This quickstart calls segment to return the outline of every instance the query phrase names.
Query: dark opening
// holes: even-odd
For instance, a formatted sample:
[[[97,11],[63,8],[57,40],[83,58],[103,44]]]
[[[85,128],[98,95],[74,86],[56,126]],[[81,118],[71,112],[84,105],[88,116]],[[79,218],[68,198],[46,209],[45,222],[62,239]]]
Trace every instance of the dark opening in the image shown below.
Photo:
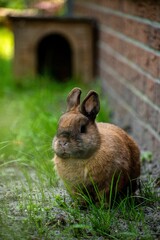
[[[50,34],[42,39],[39,44],[38,47],[37,55],[38,59],[38,63],[37,68],[38,74],[43,75],[47,75],[55,79],[59,80],[64,81],[71,77],[72,75],[72,53],[70,45],[66,38],[59,34]]]

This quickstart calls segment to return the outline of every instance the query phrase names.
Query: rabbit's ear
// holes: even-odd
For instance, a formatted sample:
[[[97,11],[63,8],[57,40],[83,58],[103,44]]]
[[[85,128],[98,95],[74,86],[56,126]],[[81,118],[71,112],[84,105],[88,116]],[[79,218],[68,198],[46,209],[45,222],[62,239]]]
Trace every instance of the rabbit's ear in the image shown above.
[[[82,115],[83,114],[91,120],[94,121],[100,109],[100,105],[99,98],[98,94],[94,91],[90,91],[87,95],[83,102],[82,102],[80,111],[81,111]]]
[[[79,106],[80,102],[81,90],[80,88],[73,88],[69,94],[67,98],[67,111],[70,111],[74,109]]]

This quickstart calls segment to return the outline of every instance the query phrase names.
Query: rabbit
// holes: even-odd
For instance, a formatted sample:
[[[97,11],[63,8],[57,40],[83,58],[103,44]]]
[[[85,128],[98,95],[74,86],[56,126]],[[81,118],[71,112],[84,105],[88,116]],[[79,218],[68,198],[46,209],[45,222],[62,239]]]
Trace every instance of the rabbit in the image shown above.
[[[56,135],[53,140],[53,149],[55,154],[53,159],[56,171],[69,190],[69,193],[74,197],[82,196],[82,193],[89,194],[94,202],[98,201],[97,192],[105,194],[106,198],[106,201],[109,201],[111,189],[116,191],[118,193],[122,193],[126,194],[129,188],[131,193],[135,192],[138,186],[137,181],[140,175],[140,152],[138,147],[134,140],[123,130],[117,126],[109,123],[96,123],[95,119],[100,110],[100,103],[98,94],[91,89],[80,105],[81,88],[74,88],[69,94],[67,98],[67,110],[60,118]]]

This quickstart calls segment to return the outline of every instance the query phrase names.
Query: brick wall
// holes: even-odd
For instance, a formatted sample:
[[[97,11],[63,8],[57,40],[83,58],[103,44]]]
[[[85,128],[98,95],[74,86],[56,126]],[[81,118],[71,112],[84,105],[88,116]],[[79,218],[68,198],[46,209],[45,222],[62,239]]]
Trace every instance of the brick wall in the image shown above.
[[[98,72],[104,88],[108,96],[110,105],[114,113],[113,117],[113,121],[121,127],[131,127],[133,135],[143,150],[150,150],[154,155],[154,159],[160,161],[160,1],[148,0],[100,0],[76,0],[74,3],[74,13],[77,15],[93,17],[97,19],[99,24],[98,61]]]

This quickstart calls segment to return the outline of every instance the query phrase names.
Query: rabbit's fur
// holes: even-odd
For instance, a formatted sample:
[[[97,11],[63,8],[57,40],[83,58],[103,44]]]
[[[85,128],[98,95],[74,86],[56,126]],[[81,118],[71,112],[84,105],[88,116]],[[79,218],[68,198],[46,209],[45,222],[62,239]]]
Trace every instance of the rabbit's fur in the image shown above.
[[[96,123],[95,119],[100,109],[99,97],[97,93],[91,90],[80,105],[80,101],[81,89],[75,87],[68,96],[67,101],[67,111],[60,117],[57,133],[53,140],[53,148],[55,153],[54,160],[55,167],[60,177],[67,185],[73,194],[77,194],[80,188],[86,190],[96,202],[96,197],[95,184],[99,192],[105,192],[108,199],[109,198],[111,183],[114,176],[114,186],[118,192],[125,192],[128,186],[133,193],[137,188],[137,179],[140,174],[140,153],[138,147],[132,138],[122,129],[112,124],[106,123]]]

